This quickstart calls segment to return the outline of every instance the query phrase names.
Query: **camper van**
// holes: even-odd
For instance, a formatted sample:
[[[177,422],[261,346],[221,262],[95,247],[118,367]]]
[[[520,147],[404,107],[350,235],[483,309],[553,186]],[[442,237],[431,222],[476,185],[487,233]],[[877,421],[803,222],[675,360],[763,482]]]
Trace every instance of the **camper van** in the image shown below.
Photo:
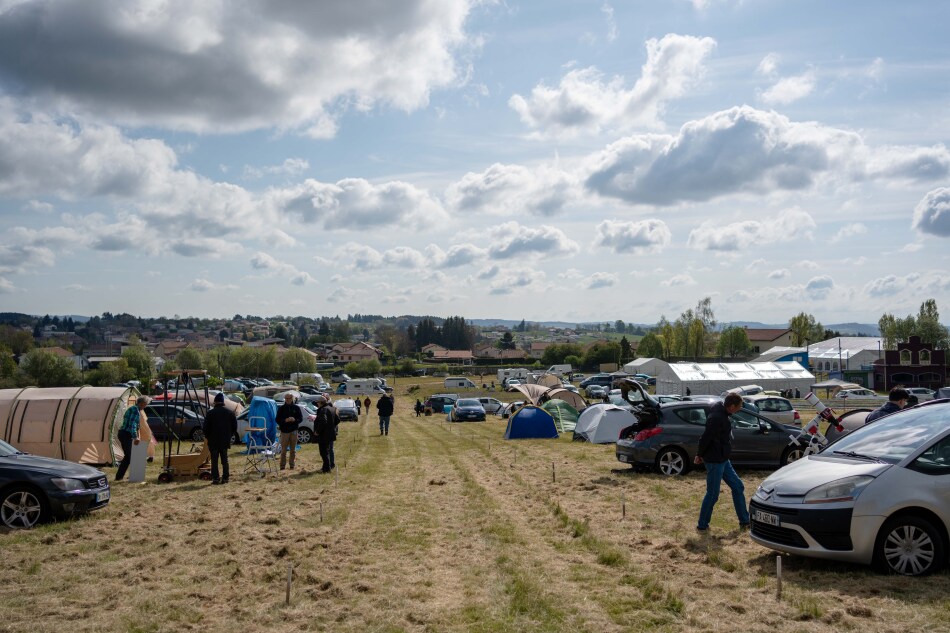
[[[302,372],[300,373],[290,373],[290,381],[296,384],[319,384],[325,381],[320,373]]]
[[[561,375],[565,375],[572,372],[572,366],[569,364],[556,364],[548,368],[545,372],[546,373]]]
[[[508,368],[497,370],[497,382],[504,385],[507,379],[517,379],[523,381],[527,381],[529,373],[528,369],[524,368]]]
[[[447,389],[453,388],[464,389],[473,389],[478,386],[471,380],[465,377],[448,377],[444,379],[444,387]]]
[[[336,392],[339,395],[345,395],[349,396],[360,395],[381,395],[387,392],[381,384],[380,380],[376,378],[369,378],[367,379],[351,379],[339,385]]]

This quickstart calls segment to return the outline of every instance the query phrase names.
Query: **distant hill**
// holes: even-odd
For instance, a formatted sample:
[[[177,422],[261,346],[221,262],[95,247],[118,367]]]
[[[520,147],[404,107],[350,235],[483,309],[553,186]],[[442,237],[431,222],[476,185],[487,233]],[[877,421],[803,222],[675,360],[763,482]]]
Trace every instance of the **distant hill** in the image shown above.
[[[840,332],[842,336],[868,336],[875,337],[880,336],[879,329],[876,324],[865,324],[853,323],[823,324],[826,329],[834,331]],[[733,326],[747,327],[753,329],[781,329],[789,327],[787,323],[775,324],[767,324],[759,322],[739,321],[726,324],[720,324],[722,328]]]

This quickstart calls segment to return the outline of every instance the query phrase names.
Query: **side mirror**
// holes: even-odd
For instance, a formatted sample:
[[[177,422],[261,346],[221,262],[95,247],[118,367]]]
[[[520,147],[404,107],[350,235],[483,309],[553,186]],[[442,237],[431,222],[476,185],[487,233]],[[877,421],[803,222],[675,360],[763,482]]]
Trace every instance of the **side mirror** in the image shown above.
[[[759,424],[759,429],[760,433],[764,434],[768,434],[770,432],[770,428],[768,424],[760,421]]]

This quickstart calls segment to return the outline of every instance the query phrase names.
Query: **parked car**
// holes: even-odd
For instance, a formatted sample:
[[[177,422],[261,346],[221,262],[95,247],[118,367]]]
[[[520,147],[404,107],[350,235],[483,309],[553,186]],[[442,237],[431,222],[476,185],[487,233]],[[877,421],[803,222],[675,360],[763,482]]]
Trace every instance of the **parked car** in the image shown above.
[[[315,409],[311,403],[297,403],[296,405],[300,411],[300,423],[298,427],[298,443],[305,444],[312,442],[315,437],[314,429],[315,413]],[[233,438],[234,443],[241,443],[248,429],[251,425],[248,418],[250,409],[247,409],[237,416],[237,432],[235,438]]]
[[[589,377],[580,382],[579,388],[584,389],[592,385],[597,385],[609,388],[613,383],[614,377],[609,374],[601,373]]]
[[[832,398],[836,400],[853,399],[870,399],[886,401],[889,397],[885,395],[880,395],[875,392],[865,388],[861,388],[859,389],[843,389],[838,391]]]
[[[427,399],[422,405],[426,408],[431,408],[433,412],[438,413],[443,412],[445,406],[454,405],[459,398],[458,394],[434,394]]]
[[[917,396],[919,402],[925,402],[934,399],[936,392],[930,389],[918,387],[905,388],[909,395]]]
[[[511,392],[518,391],[513,387],[523,384],[521,380],[511,378],[506,380],[504,386],[506,391]]]
[[[111,492],[107,477],[103,472],[89,466],[56,459],[31,455],[21,451],[0,439],[0,523],[9,529],[29,529],[42,522],[52,519],[63,519],[73,515],[105,508],[109,502]]]
[[[662,404],[668,402],[678,402],[683,400],[682,396],[671,394],[663,394],[659,395],[655,395],[654,398],[658,402]]]
[[[660,405],[658,422],[654,428],[640,430],[635,426],[623,429],[616,445],[616,457],[618,461],[643,469],[653,469],[664,475],[684,475],[691,468],[705,424],[707,415],[715,401],[684,401]],[[800,431],[799,427],[778,424],[746,409],[741,409],[730,417],[733,435],[731,462],[735,465],[777,467],[799,459],[803,453],[803,446],[790,443],[789,435]]]
[[[746,396],[742,399],[747,403],[754,405],[758,413],[764,417],[774,422],[788,425],[801,426],[801,416],[788,399],[778,396],[773,396],[762,394]]]
[[[477,399],[482,406],[486,413],[495,414],[499,414],[505,405],[506,404],[494,398],[485,397],[481,397]]]
[[[580,393],[578,388],[575,386],[571,384],[567,383],[562,383],[562,388],[572,392],[575,393]]]
[[[204,440],[203,422],[204,416],[187,407],[170,404],[166,406],[162,401],[153,401],[144,408],[149,428],[156,440],[166,440],[170,435],[183,439],[189,439],[195,442],[200,442]]]
[[[358,421],[359,417],[357,408],[354,399],[341,399],[333,402],[333,405],[337,410],[340,417],[341,421]]]
[[[858,428],[824,448],[818,455],[811,455],[772,474],[762,482],[750,501],[751,538],[770,549],[805,556],[874,565],[882,571],[915,576],[936,572],[948,562],[950,518],[950,403],[936,401],[898,412]]]
[[[481,405],[478,399],[472,398],[463,398],[456,401],[449,416],[449,420],[454,422],[469,421],[485,421],[486,417],[485,409]]]
[[[524,407],[526,403],[523,401],[514,401],[516,402],[507,403],[501,411],[501,417],[506,418],[510,417],[513,413]]]
[[[649,385],[656,385],[656,378],[652,376],[642,373],[638,373],[634,374],[633,378],[639,382]]]
[[[332,373],[330,383],[346,383],[351,378],[341,370],[339,370]]]
[[[585,388],[585,393],[588,398],[593,398],[602,399],[608,392],[608,388],[604,386],[596,384],[591,384]]]

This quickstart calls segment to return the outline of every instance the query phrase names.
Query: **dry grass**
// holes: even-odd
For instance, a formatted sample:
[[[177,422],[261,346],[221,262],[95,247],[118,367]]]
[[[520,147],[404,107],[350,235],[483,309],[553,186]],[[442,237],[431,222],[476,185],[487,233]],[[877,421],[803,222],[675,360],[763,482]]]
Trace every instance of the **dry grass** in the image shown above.
[[[343,425],[337,450],[340,478],[320,474],[317,446],[303,448],[295,474],[264,479],[233,477],[228,487],[187,480],[163,486],[154,482],[158,465],[150,466],[148,483],[114,485],[111,508],[99,514],[22,533],[0,534],[6,570],[0,589],[0,631],[186,631],[598,631],[656,630],[661,631],[950,631],[950,575],[921,580],[879,576],[866,568],[786,557],[784,600],[774,597],[774,556],[738,532],[727,494],[717,507],[709,536],[697,536],[693,530],[705,481],[697,474],[673,480],[618,470],[612,448],[560,440],[504,442],[504,421],[492,418],[485,424],[446,424],[441,416],[415,418],[410,409],[415,397],[443,390],[430,379],[399,381],[396,413],[389,437],[380,437],[374,416]],[[283,605],[287,564],[294,566],[292,604]],[[743,472],[749,491],[767,473]],[[232,467],[239,473],[245,458],[232,452]],[[627,517],[621,520],[621,497],[626,499]],[[413,383],[422,388],[402,396]]]

